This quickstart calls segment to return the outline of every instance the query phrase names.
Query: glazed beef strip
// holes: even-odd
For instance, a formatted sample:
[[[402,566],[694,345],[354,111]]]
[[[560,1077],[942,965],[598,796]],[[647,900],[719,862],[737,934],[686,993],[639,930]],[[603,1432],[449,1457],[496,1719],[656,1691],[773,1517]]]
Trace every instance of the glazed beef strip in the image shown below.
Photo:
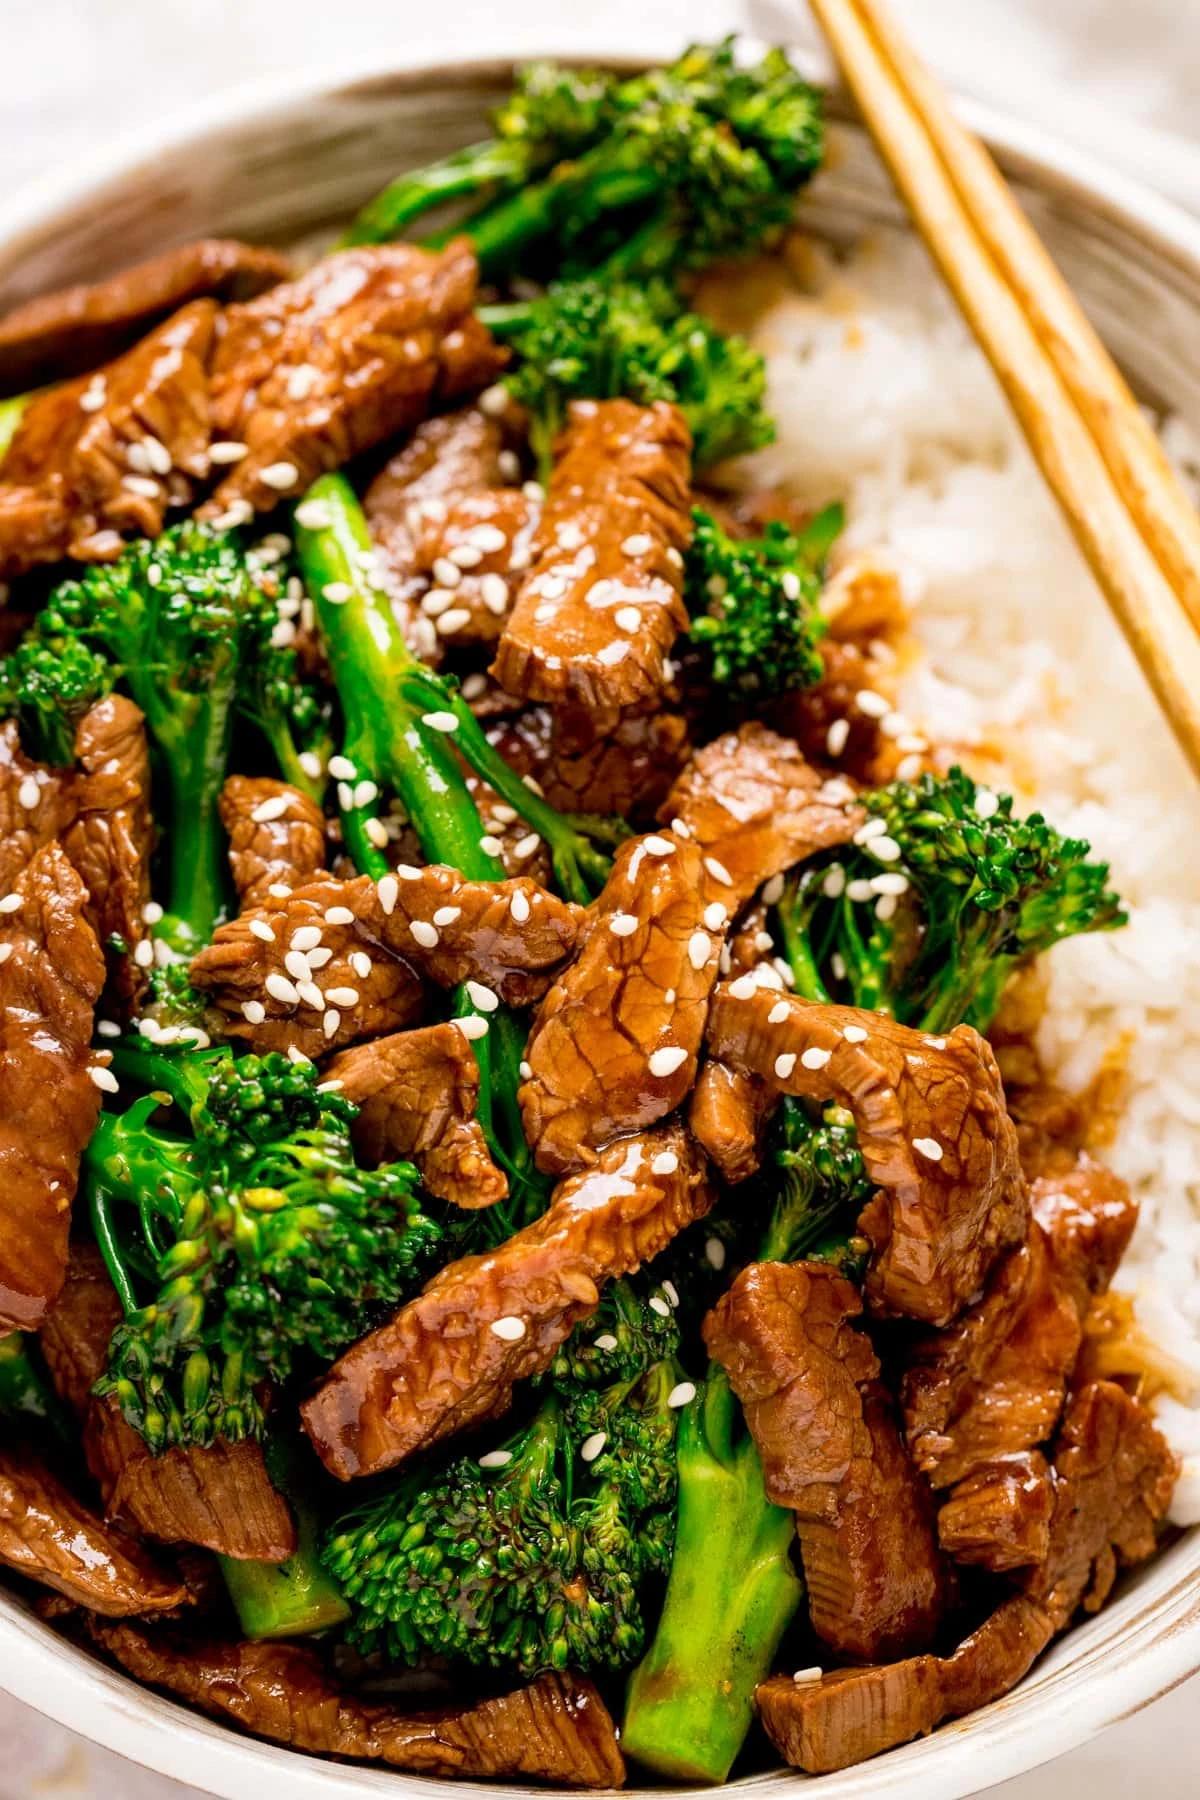
[[[323,1070],[324,1082],[337,1082],[344,1097],[360,1108],[351,1130],[357,1155],[368,1164],[404,1159],[415,1161],[430,1192],[460,1207],[474,1209],[489,1206],[508,1196],[508,1181],[492,1157],[476,1114],[479,1088],[479,1065],[468,1041],[453,1023],[445,1023],[379,1038],[340,1052]]]
[[[1166,1514],[1177,1471],[1176,1460],[1145,1409],[1117,1385],[1102,1382],[1086,1385],[1071,1399],[1054,1452],[1054,1503],[1047,1558],[1021,1578],[1021,1591],[1006,1601],[948,1657],[920,1656],[885,1667],[835,1671],[808,1685],[799,1685],[789,1676],[775,1676],[759,1687],[757,1698],[761,1719],[773,1743],[790,1764],[816,1774],[849,1766],[934,1729],[942,1720],[966,1715],[1008,1693],[1080,1607],[1096,1612],[1107,1597],[1118,1569],[1145,1560],[1155,1549],[1156,1529]]]
[[[749,1178],[761,1165],[766,1127],[778,1098],[773,1089],[754,1075],[742,1073],[711,1057],[703,1066],[689,1100],[688,1126],[726,1183],[736,1184]]]
[[[669,1123],[653,1131],[636,1133],[609,1146],[589,1170],[560,1182],[545,1214],[492,1252],[460,1259],[436,1275],[418,1297],[344,1355],[301,1411],[306,1429],[327,1469],[342,1479],[377,1472],[446,1437],[508,1408],[514,1384],[546,1369],[575,1324],[595,1309],[602,1283],[652,1260],[678,1232],[708,1211],[716,1198],[707,1180],[703,1156],[680,1124]]]
[[[401,867],[375,884],[369,877],[317,879],[280,899],[269,895],[263,905],[221,926],[191,966],[193,983],[227,1014],[229,1032],[261,1052],[295,1045],[310,1057],[412,1024],[424,1008],[422,977],[448,989],[468,981],[508,1004],[526,1005],[540,996],[574,947],[582,912],[526,878],[497,882],[468,882],[448,866]]]
[[[1024,1238],[1029,1225],[1029,1199],[995,1061],[987,1043],[967,1025],[936,1039],[869,1011],[786,998],[744,976],[716,988],[706,1038],[717,1059],[783,1092],[840,1104],[854,1114],[867,1173],[879,1187],[859,1219],[859,1229],[873,1247],[865,1289],[871,1309],[878,1316],[901,1315],[944,1326],[979,1292],[997,1256]]]
[[[1049,1465],[1040,1450],[1009,1453],[983,1462],[954,1486],[938,1513],[937,1528],[940,1545],[957,1563],[981,1565],[998,1573],[1042,1562],[1048,1552],[1053,1503],[1053,1481]]]
[[[659,818],[666,823],[681,818],[707,857],[715,858],[731,877],[732,906],[746,902],[761,884],[819,850],[849,841],[866,817],[862,809],[844,799],[842,782],[833,797],[826,797],[824,777],[808,763],[796,745],[753,721],[711,741],[695,754],[660,808]]]
[[[681,714],[659,708],[636,707],[618,712],[600,736],[594,731],[595,716],[576,707],[527,707],[489,732],[489,739],[518,774],[535,778],[547,802],[559,811],[617,817],[635,825],[650,826],[688,753],[688,725]]]
[[[498,371],[504,357],[473,313],[478,270],[468,241],[458,238],[437,253],[402,244],[347,249],[324,258],[300,277],[221,313],[210,365],[213,437],[246,447],[200,512],[204,516],[274,509],[283,493],[300,494],[320,475],[421,421],[437,399],[481,387]]]
[[[69,1269],[62,1293],[41,1329],[40,1342],[57,1391],[83,1423],[83,1448],[90,1472],[100,1488],[108,1518],[128,1519],[141,1533],[164,1542],[195,1544],[231,1558],[280,1562],[296,1551],[295,1529],[288,1508],[269,1480],[259,1445],[253,1440],[169,1449],[156,1457],[126,1422],[114,1397],[96,1398],[91,1390],[106,1367],[109,1342],[122,1311],[98,1248],[82,1243],[71,1246]]]
[[[554,703],[574,702],[590,709],[621,709],[656,696],[665,684],[667,652],[688,620],[682,600],[682,552],[690,538],[690,435],[681,413],[667,402],[642,407],[622,399],[574,402],[559,442],[545,507],[533,539],[531,565],[499,642],[492,672],[505,690],[524,699]]]
[[[15,394],[92,369],[131,347],[142,335],[192,300],[208,297],[224,301],[245,301],[290,275],[290,263],[276,251],[227,239],[205,239],[183,244],[98,282],[62,288],[21,305],[0,319],[0,395]]]
[[[273,778],[231,775],[223,785],[219,803],[220,820],[229,838],[230,866],[241,909],[248,912],[280,896],[279,890],[300,888],[324,872],[326,864],[325,820],[320,808],[296,788]]]
[[[817,763],[833,761],[838,771],[867,786],[876,786],[891,781],[911,749],[882,731],[879,711],[873,704],[879,667],[870,663],[859,644],[837,641],[831,636],[821,644],[822,676],[813,686],[788,693],[765,708],[766,721],[775,731],[798,742],[803,753]],[[859,695],[865,692],[873,696],[866,707],[859,704]]]
[[[534,1021],[525,1054],[531,1073],[518,1092],[523,1122],[539,1168],[558,1174],[586,1166],[603,1146],[620,1133],[649,1126],[682,1103],[693,1083],[727,916],[723,887],[708,875],[699,848],[671,832],[632,839],[618,851],[610,878],[594,907],[580,953],[549,990]]]
[[[83,561],[110,560],[123,548],[123,534],[158,536],[168,506],[189,503],[195,482],[208,476],[209,406],[205,369],[218,308],[212,300],[197,300],[186,306],[122,356],[95,373],[40,392],[25,409],[0,468],[0,580],[67,556]],[[145,444],[156,442],[167,473],[152,471]]]
[[[50,843],[39,849],[0,901],[0,1329],[36,1330],[59,1294],[65,1277],[70,1218],[82,1153],[95,1128],[102,1098],[91,1072],[100,1062],[90,1050],[95,1007],[104,983],[104,961],[94,932],[84,916],[84,888],[61,847]]]
[[[704,1322],[705,1346],[726,1371],[760,1455],[769,1499],[794,1511],[813,1629],[839,1655],[865,1659],[899,1655],[927,1647],[956,1595],[953,1572],[937,1547],[932,1496],[907,1457],[877,1356],[866,1333],[857,1326],[863,1302],[853,1285],[826,1265],[765,1263],[744,1269]]]
[[[506,451],[500,421],[473,407],[424,421],[366,490],[364,508],[378,554],[383,584],[403,624],[406,639],[417,654],[436,667],[444,648],[494,643],[510,609],[515,587],[529,561],[530,540],[541,506],[513,482],[520,476],[515,452]],[[507,480],[501,470],[507,459],[512,459]]]
[[[135,1542],[122,1536],[80,1503],[31,1446],[0,1444],[0,1561],[22,1575],[51,1588],[77,1604],[106,1617],[116,1618],[161,1612],[187,1603],[187,1587],[158,1564]]]
[[[361,1699],[340,1689],[313,1647],[281,1643],[222,1643],[95,1622],[88,1627],[93,1640],[131,1674],[261,1738],[315,1754],[382,1763],[427,1777],[492,1779],[522,1777],[562,1786],[608,1788],[622,1785],[625,1771],[612,1721],[592,1683],[569,1674],[546,1673],[526,1688],[459,1706],[406,1713],[389,1704]]]

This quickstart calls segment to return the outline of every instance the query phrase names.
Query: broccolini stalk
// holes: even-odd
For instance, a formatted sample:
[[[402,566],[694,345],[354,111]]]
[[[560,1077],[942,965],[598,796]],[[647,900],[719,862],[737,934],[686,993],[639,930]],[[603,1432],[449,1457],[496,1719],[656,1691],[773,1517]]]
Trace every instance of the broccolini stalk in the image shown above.
[[[23,1425],[45,1445],[51,1440],[60,1450],[69,1451],[78,1441],[72,1421],[42,1364],[36,1341],[25,1334],[15,1332],[0,1338],[0,1417],[17,1425]]]
[[[221,1571],[244,1634],[253,1641],[287,1639],[322,1632],[346,1621],[351,1610],[319,1555],[320,1522],[310,1492],[312,1456],[306,1458],[303,1447],[276,1427],[269,1431],[264,1442],[264,1455],[272,1484],[287,1498],[297,1524],[297,1549],[281,1564],[220,1557]]]

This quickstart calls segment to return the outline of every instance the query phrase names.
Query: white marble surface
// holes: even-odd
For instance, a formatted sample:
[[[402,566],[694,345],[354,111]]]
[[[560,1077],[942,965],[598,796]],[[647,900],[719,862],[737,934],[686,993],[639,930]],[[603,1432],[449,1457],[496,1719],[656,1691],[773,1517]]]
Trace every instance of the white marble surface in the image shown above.
[[[764,34],[813,41],[803,5],[775,0],[607,0],[601,9],[579,0],[506,0],[502,17],[495,0],[442,0],[434,33],[425,0],[106,0],[0,0],[0,60],[6,72],[0,120],[0,165],[9,188],[121,131],[171,114],[184,104],[248,77],[370,52],[469,44],[473,33],[494,42],[503,30],[520,50],[655,26],[684,40],[751,24]],[[1200,211],[1200,0],[893,0],[919,44],[958,88],[1035,118],[1085,147],[1100,151]],[[1083,1749],[1034,1774],[992,1790],[996,1800],[1120,1800],[1137,1790],[1157,1800],[1193,1800],[1200,1791],[1200,1683],[1198,1678]],[[0,1696],[0,1800],[188,1800],[196,1791],[159,1779],[87,1744]]]

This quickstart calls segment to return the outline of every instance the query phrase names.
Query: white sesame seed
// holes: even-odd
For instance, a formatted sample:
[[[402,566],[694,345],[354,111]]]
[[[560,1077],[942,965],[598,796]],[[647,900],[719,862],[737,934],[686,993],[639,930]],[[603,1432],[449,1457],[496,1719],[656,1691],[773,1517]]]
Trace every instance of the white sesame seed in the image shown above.
[[[781,577],[781,586],[785,597],[793,601],[799,599],[801,592],[801,586],[798,574],[795,570],[785,570]]]
[[[321,941],[322,934],[320,926],[309,925],[299,927],[294,930],[289,941],[291,950],[306,952],[317,947]]]
[[[876,691],[865,687],[856,693],[856,703],[858,710],[868,716],[881,719],[891,711],[891,703]]]
[[[88,1070],[89,1077],[97,1088],[104,1092],[116,1094],[119,1090],[119,1083],[116,1077],[109,1068],[102,1066],[91,1066]]]
[[[930,1048],[940,1051],[944,1050],[947,1045],[947,1040],[942,1037],[927,1037],[924,1041],[926,1045]]]
[[[326,998],[332,1004],[342,1008],[351,1008],[358,1004],[360,996],[358,989],[350,986],[330,987],[326,992]]]
[[[649,553],[653,548],[653,540],[647,533],[630,534],[621,544],[620,548],[623,554],[630,557],[638,557]]]
[[[152,473],[162,476],[169,474],[173,465],[173,459],[169,450],[157,437],[147,436],[142,441],[148,467]]]
[[[389,841],[388,831],[383,821],[377,818],[372,817],[365,820],[364,831],[369,841],[376,849],[384,849]]]
[[[275,943],[275,933],[273,929],[266,921],[256,918],[251,918],[248,922],[248,929],[251,934],[261,941],[267,943]]]
[[[695,1384],[690,1381],[684,1381],[675,1385],[669,1393],[667,1399],[667,1406],[672,1409],[678,1409],[688,1404],[695,1398],[697,1390]]]
[[[670,820],[670,830],[678,837],[686,841],[691,839],[692,833],[690,826],[681,818],[677,817]]]
[[[519,1072],[520,1078],[524,1081],[532,1080],[533,1072],[531,1064],[526,1060],[522,1059],[519,1065]]]
[[[468,979],[465,984],[465,990],[472,1002],[481,1012],[489,1014],[495,1012],[499,1005],[499,998],[492,990],[474,980]]]
[[[483,390],[478,397],[477,404],[481,412],[488,416],[495,417],[506,412],[509,402],[508,390],[503,383],[497,382]]]
[[[847,1025],[843,1030],[843,1036],[847,1042],[854,1044],[865,1042],[868,1037],[868,1032],[862,1027],[854,1025]]]
[[[357,767],[350,759],[343,755],[336,754],[330,757],[327,767],[331,776],[338,780],[353,781],[357,776]]]
[[[30,775],[25,777],[19,786],[17,798],[21,807],[26,810],[31,810],[39,804],[40,790],[39,784],[34,776]]]
[[[487,609],[496,616],[501,616],[507,609],[509,598],[508,584],[501,574],[494,572],[488,572],[483,575],[480,581],[480,596]]]
[[[842,894],[846,886],[846,874],[843,866],[839,864],[834,864],[827,870],[822,882],[822,894],[828,898],[837,898]]]
[[[288,1045],[286,1053],[289,1060],[295,1065],[311,1065],[311,1059],[295,1045]]]
[[[607,1434],[603,1431],[596,1431],[585,1439],[580,1448],[580,1456],[582,1461],[589,1464],[597,1458],[607,1442]]]
[[[689,960],[693,968],[698,971],[704,968],[710,956],[712,947],[712,941],[708,934],[702,931],[696,931],[690,936],[688,950]]]
[[[631,635],[636,633],[640,628],[642,621],[642,615],[639,609],[633,606],[625,606],[618,609],[613,616],[614,622],[620,630]]]
[[[283,817],[289,810],[291,802],[289,795],[274,795],[264,800],[252,810],[250,817],[254,823],[268,823]]]
[[[497,459],[497,468],[502,479],[507,482],[515,482],[520,475],[520,460],[516,453],[508,448],[499,452]]]
[[[260,1025],[265,1019],[265,1009],[260,1001],[251,1000],[242,1003],[241,1010],[243,1016],[247,1022],[253,1025]]]
[[[308,961],[311,969],[315,971],[325,967],[332,960],[333,951],[325,946],[320,946],[307,953]]]
[[[905,782],[914,782],[921,772],[922,766],[922,757],[917,754],[912,754],[903,758],[896,768],[896,774],[898,779]]]
[[[928,1137],[919,1137],[912,1140],[913,1148],[930,1161],[941,1162],[943,1158],[944,1152],[942,1145],[935,1139]]]
[[[718,859],[710,856],[704,858],[704,866],[711,878],[723,885],[733,886],[732,878],[728,871]]]
[[[527,922],[530,916],[531,910],[529,900],[524,893],[517,891],[513,895],[510,905],[510,911],[513,918],[518,924]]]
[[[299,994],[293,983],[280,973],[272,971],[265,978],[264,986],[268,994],[282,1003],[294,1005],[299,1003]]]
[[[830,724],[826,737],[826,749],[828,754],[835,758],[841,755],[846,746],[850,729],[849,721],[845,718],[837,718]]]
[[[670,1077],[688,1061],[688,1052],[684,1047],[668,1045],[654,1051],[648,1059],[648,1067],[651,1075],[660,1078]]]
[[[891,837],[885,834],[873,837],[864,846],[870,855],[882,862],[889,863],[899,860],[902,854],[900,845]]]
[[[248,500],[238,497],[231,501],[226,510],[212,520],[212,525],[219,530],[227,530],[248,524],[254,519],[254,508]]]
[[[248,452],[248,445],[238,440],[219,440],[209,445],[209,460],[215,465],[225,465],[234,463],[242,459]],[[302,507],[297,509],[297,517],[302,524],[311,523],[300,515],[306,510]],[[322,508],[323,513],[328,509]]]
[[[259,471],[259,477],[264,484],[275,491],[282,493],[294,488],[299,478],[299,471],[296,465],[289,461],[284,460],[267,465]]]
[[[301,363],[290,369],[286,378],[286,392],[289,399],[301,401],[307,398],[320,380],[320,371],[310,363]]]
[[[977,788],[974,805],[974,809],[978,817],[985,820],[993,817],[1000,807],[1000,798],[992,791],[985,788]]]
[[[764,929],[756,932],[753,939],[754,948],[764,954],[772,951],[774,947],[774,941],[770,932]]]
[[[464,543],[454,546],[448,553],[448,560],[460,570],[475,568],[483,559],[483,552],[473,544]]]
[[[799,1687],[819,1683],[823,1677],[823,1672],[820,1667],[814,1666],[795,1671],[792,1678],[795,1685]]]
[[[608,1333],[602,1333],[593,1340],[593,1347],[604,1352],[608,1352],[617,1348],[618,1340],[615,1335]]]
[[[355,916],[351,909],[338,905],[328,907],[323,916],[325,923],[329,925],[349,925],[354,923]]]
[[[678,1157],[675,1152],[668,1150],[656,1154],[651,1162],[651,1172],[657,1175],[668,1175],[674,1173],[678,1168]]]
[[[13,953],[14,945],[11,943],[0,944],[0,964],[5,963]]]
[[[726,1260],[726,1246],[719,1238],[709,1237],[705,1244],[705,1256],[710,1266],[719,1271],[724,1267]]]
[[[728,920],[728,911],[721,903],[713,902],[705,907],[703,915],[703,923],[710,932],[718,932],[724,928]]]
[[[454,732],[457,728],[458,722],[456,715],[452,712],[445,710],[438,710],[422,715],[422,722],[431,729],[446,733]]]
[[[638,925],[638,920],[635,915],[621,912],[612,915],[609,921],[609,927],[613,934],[622,938],[631,936],[636,932]]]
[[[415,920],[410,926],[410,932],[415,942],[422,947],[429,949],[435,948],[439,942],[439,932],[431,923],[421,920]]]
[[[353,790],[353,803],[355,807],[364,807],[370,805],[378,798],[379,788],[373,780],[365,779],[356,784]]]
[[[757,990],[757,982],[752,974],[747,973],[740,976],[731,982],[729,990],[732,996],[738,999],[751,999]]]
[[[512,1460],[513,1452],[506,1450],[495,1450],[486,1453],[478,1458],[478,1465],[482,1470],[504,1468]]]
[[[546,499],[545,489],[541,483],[535,480],[529,480],[522,485],[522,495],[535,504],[541,504]]]
[[[112,1038],[121,1036],[121,1027],[114,1021],[102,1019],[97,1021],[96,1028],[97,1034],[106,1038]],[[5,947],[11,950],[11,945]]]
[[[433,922],[436,927],[442,928],[453,924],[461,915],[461,908],[454,906],[446,906],[436,910],[433,916]]]
[[[308,529],[321,530],[330,527],[333,522],[332,510],[327,500],[320,499],[308,499],[296,507],[294,517],[299,524]],[[236,446],[240,454],[245,454],[246,446],[240,444]],[[231,456],[222,460],[237,460]]]
[[[106,392],[103,382],[96,378],[80,396],[79,403],[80,408],[88,413],[98,411],[106,403]]]
[[[846,883],[845,892],[848,899],[853,903],[868,902],[875,897],[869,880],[860,878]]]
[[[876,917],[883,922],[889,921],[894,915],[897,909],[898,902],[895,896],[890,894],[885,894],[878,899],[874,909]]]
[[[791,1009],[789,1003],[785,1000],[781,1000],[774,1005],[768,1015],[768,1023],[773,1025],[782,1023],[790,1017]]]
[[[493,834],[489,833],[480,837],[480,848],[487,854],[497,857],[501,855],[503,850],[503,845],[500,839]]]
[[[491,1322],[490,1329],[494,1335],[506,1342],[517,1342],[525,1336],[527,1328],[524,1320],[514,1315],[506,1315]]]
[[[149,939],[143,939],[134,946],[133,957],[138,967],[145,969],[153,966],[155,958],[154,953],[154,943]]]
[[[524,836],[513,845],[512,852],[513,857],[519,860],[525,860],[536,852],[541,842],[540,834],[531,832]]]
[[[270,642],[273,647],[280,648],[289,647],[295,640],[297,634],[295,624],[289,619],[279,619],[273,628],[270,637]]]
[[[341,1020],[341,1013],[335,1008],[327,1008],[322,1022],[323,1033],[327,1040],[333,1038],[340,1026]]]
[[[675,845],[665,838],[655,834],[646,837],[643,841],[645,851],[650,855],[656,857],[664,857],[674,853]]]
[[[869,883],[875,893],[892,897],[900,896],[907,891],[909,884],[908,877],[902,873],[887,871],[873,876]]]
[[[769,879],[762,888],[761,897],[764,904],[768,906],[775,906],[782,897],[784,889],[784,878],[782,874],[776,874]]]
[[[304,982],[309,980],[311,972],[307,958],[302,952],[295,950],[289,950],[284,956],[284,968],[293,979],[299,982]]]
[[[154,478],[147,476],[130,474],[123,477],[122,486],[131,492],[151,500],[158,500],[162,495],[162,489],[160,483]]]
[[[390,916],[393,912],[397,902],[399,890],[399,882],[393,873],[380,878],[376,890],[380,905],[385,915]]]
[[[649,1301],[649,1306],[658,1316],[666,1318],[670,1316],[671,1309],[665,1299],[658,1295],[653,1295]]]
[[[814,1071],[824,1068],[829,1062],[832,1054],[829,1050],[814,1046],[807,1049],[802,1053],[801,1062],[805,1068]]]
[[[343,781],[337,784],[337,796],[339,808],[344,812],[353,809],[353,790],[350,783]]]
[[[613,641],[602,647],[596,654],[596,660],[607,667],[613,667],[625,659],[630,647],[627,643],[619,641]]]
[[[774,1074],[781,1079],[788,1079],[792,1074],[796,1064],[797,1058],[795,1053],[785,1052],[776,1057],[774,1064]]]
[[[302,978],[297,981],[297,991],[300,1001],[319,1012],[325,1011],[326,997],[318,985],[309,978]]]
[[[338,605],[344,604],[352,598],[353,590],[350,584],[344,581],[336,580],[323,585],[321,592],[324,599],[331,604]]]
[[[267,892],[272,897],[279,899],[285,899],[289,897],[292,891],[291,887],[284,883],[272,883],[268,888]]]

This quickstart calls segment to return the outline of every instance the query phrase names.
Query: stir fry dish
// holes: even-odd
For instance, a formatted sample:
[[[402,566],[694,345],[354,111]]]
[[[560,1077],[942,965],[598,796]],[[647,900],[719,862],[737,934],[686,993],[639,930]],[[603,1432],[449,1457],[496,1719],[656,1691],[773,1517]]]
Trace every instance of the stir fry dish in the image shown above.
[[[836,578],[844,513],[729,480],[730,464],[773,438],[764,357],[704,306],[712,271],[777,253],[822,151],[821,101],[779,51],[746,65],[727,41],[635,78],[537,64],[522,73],[484,141],[397,179],[309,266],[240,242],[188,243],[103,282],[41,297],[1,321],[0,573],[0,1356],[0,1556],[16,1589],[56,1628],[156,1689],[296,1750],[425,1773],[605,1788],[636,1779],[714,1783],[775,1757],[815,1774],[869,1758],[1008,1693],[1052,1640],[1157,1546],[1177,1470],[1133,1369],[1096,1354],[1106,1294],[1138,1217],[1129,1188],[1094,1157],[1085,1101],[1054,1088],[1037,1061],[1027,997],[1037,961],[1065,938],[1123,925],[1106,866],[899,714],[884,648],[903,639],[903,605],[887,584]]]

